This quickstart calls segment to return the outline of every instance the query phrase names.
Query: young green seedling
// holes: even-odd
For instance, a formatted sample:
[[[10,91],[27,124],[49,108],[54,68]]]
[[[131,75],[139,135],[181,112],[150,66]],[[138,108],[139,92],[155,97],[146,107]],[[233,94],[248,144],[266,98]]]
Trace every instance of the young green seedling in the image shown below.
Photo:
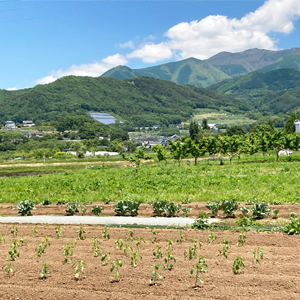
[[[23,244],[28,245],[28,242],[24,240],[24,238],[22,235],[19,241],[22,247],[23,246],[25,245]]]
[[[39,236],[39,232],[35,227],[33,230],[33,236],[34,238]]]
[[[178,241],[176,242],[181,244],[186,238],[186,236],[182,231],[181,229],[178,233],[179,237],[177,240]]]
[[[124,245],[124,255],[127,256],[128,254],[127,250],[133,251],[132,247],[127,243]]]
[[[160,266],[158,264],[155,264],[151,266],[155,269],[151,272],[151,277],[149,281],[150,282],[150,286],[152,285],[156,285],[158,281],[159,280],[163,278],[163,276],[159,274],[158,273],[158,272],[160,268]]]
[[[101,257],[101,265],[105,266],[106,265],[107,265],[110,260],[109,252],[105,251],[104,252]]]
[[[163,254],[161,250],[161,246],[159,246],[157,245],[156,249],[153,250],[153,256],[157,258],[158,259],[163,257]]]
[[[42,265],[41,274],[40,272],[41,279],[46,279],[48,275],[48,268],[51,268],[52,266],[46,263],[43,263]]]
[[[110,239],[109,229],[106,227],[105,226],[102,232],[102,237],[105,239]]]
[[[72,261],[73,250],[76,246],[76,240],[73,240],[73,241],[69,243],[65,243],[65,245],[63,247],[63,254],[65,258],[64,259],[64,263],[69,263],[67,262],[71,263]]]
[[[62,235],[62,227],[60,226],[56,226],[55,229],[56,234],[56,238],[59,239]]]
[[[272,217],[273,219],[277,219],[278,217],[279,210],[277,209],[275,209],[271,212],[273,212],[273,216]]]
[[[187,217],[188,213],[192,210],[192,208],[184,207],[182,207],[183,217]]]
[[[85,233],[85,231],[82,226],[79,228],[80,229],[75,232],[79,234],[78,235],[79,240],[84,240],[86,238]]]
[[[231,246],[231,244],[229,240],[225,238],[221,244],[220,243],[221,249],[219,249],[219,254],[218,252],[217,256],[221,256],[222,254],[227,260],[228,256],[228,250]]]
[[[5,244],[5,239],[3,235],[1,233],[0,235],[0,244]]]
[[[153,227],[151,230],[151,232],[153,235],[152,239],[152,243],[156,243],[157,241],[157,233]]]
[[[131,264],[134,268],[135,267],[137,266],[137,262],[140,261],[140,262],[142,261],[142,257],[139,253],[138,250],[131,253]]]
[[[123,239],[119,238],[118,237],[115,241],[116,249],[118,250],[122,250],[124,246],[124,242]]]
[[[239,237],[238,241],[237,246],[243,246],[245,242],[246,238],[245,232],[243,231],[239,233]]]
[[[18,234],[18,230],[16,226],[14,224],[11,229],[11,232],[13,237],[17,237]]]
[[[200,250],[202,246],[202,244],[200,241],[199,244],[197,238],[195,238],[192,240],[192,244],[189,247],[189,249],[184,251],[184,255],[185,259],[187,259],[191,260],[196,256],[197,244],[198,242],[199,248]]]
[[[166,246],[166,250],[174,250],[174,244],[172,239],[170,237],[168,240],[168,245]]]
[[[79,280],[82,272],[83,272],[85,267],[86,267],[86,263],[83,260],[77,259],[75,263],[73,265],[74,271],[75,273],[74,278],[75,276],[75,280]]]
[[[13,266],[10,262],[8,265],[4,266],[3,270],[4,268],[4,270],[7,274],[9,277],[13,272],[13,267],[12,269]]]
[[[15,261],[17,256],[18,258],[20,254],[17,248],[21,245],[19,243],[15,238],[11,244],[10,248],[9,253],[10,258],[7,258],[8,261],[9,259],[13,261]]]
[[[123,266],[123,264],[121,260],[120,259],[116,259],[116,261],[113,261],[112,264],[110,271],[112,274],[112,278],[113,276],[112,282],[116,282],[119,281],[119,277],[120,273],[119,272],[119,268]]]
[[[195,283],[194,287],[196,290],[199,286],[198,283],[202,283],[201,284],[204,282],[202,278],[201,277],[202,274],[207,272],[206,268],[208,268],[208,267],[205,256],[201,256],[199,259],[199,261],[195,264],[196,268],[196,272]],[[191,276],[194,273],[194,269],[192,268],[190,272]]]
[[[81,211],[83,216],[86,214],[87,210],[88,210],[86,205],[81,205]]]
[[[138,250],[139,250],[142,243],[142,241],[145,245],[145,239],[143,238],[139,238],[137,242],[136,241],[136,246]]]
[[[132,228],[129,228],[128,234],[127,232],[126,235],[126,241],[133,241],[134,239],[134,230],[133,232]]]
[[[254,259],[257,265],[258,264],[260,263],[260,262],[263,258],[263,252],[261,248],[259,247],[257,247],[253,252],[252,254]]]
[[[166,257],[164,258],[164,262],[166,265],[162,268],[165,270],[172,270],[173,266],[174,268],[174,264],[176,261],[176,259],[171,250],[168,250],[166,253]]]
[[[216,238],[216,236],[211,232],[208,237],[209,244],[211,244],[215,242]]]
[[[94,251],[94,256],[97,257],[101,255],[103,250],[101,246],[100,245],[100,241],[97,237],[93,237],[93,241],[92,243]]]
[[[234,274],[236,275],[238,274],[240,269],[244,269],[245,268],[245,264],[244,266],[243,260],[241,256],[237,256],[235,260],[233,262],[233,267],[232,269]]]

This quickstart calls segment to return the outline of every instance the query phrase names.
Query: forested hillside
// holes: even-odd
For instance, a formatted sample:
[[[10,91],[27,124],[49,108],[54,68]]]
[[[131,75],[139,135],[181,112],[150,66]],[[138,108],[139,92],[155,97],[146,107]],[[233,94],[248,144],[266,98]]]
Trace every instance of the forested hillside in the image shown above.
[[[0,119],[2,123],[7,120],[19,121],[28,120],[38,120],[47,121],[56,120],[63,116],[71,114],[83,115],[91,111],[110,113],[124,122],[136,126],[144,126],[158,124],[178,123],[189,119],[196,108],[208,108],[221,109],[235,113],[250,109],[240,101],[217,92],[191,86],[183,86],[167,81],[144,77],[122,80],[107,78],[99,78],[68,76],[46,85],[39,85],[33,88],[15,91],[0,91]]]

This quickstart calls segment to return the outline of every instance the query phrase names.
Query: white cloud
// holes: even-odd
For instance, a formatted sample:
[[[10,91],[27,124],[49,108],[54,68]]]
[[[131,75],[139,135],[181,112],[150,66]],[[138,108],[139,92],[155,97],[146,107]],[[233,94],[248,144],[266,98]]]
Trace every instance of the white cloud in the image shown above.
[[[94,63],[90,64],[74,65],[70,67],[66,70],[61,69],[56,71],[51,72],[51,74],[35,81],[36,84],[45,84],[53,82],[57,79],[61,77],[71,75],[80,76],[84,76],[97,77],[101,75],[108,70],[119,65],[123,65],[127,63],[126,59],[123,55],[115,54],[116,55],[109,56],[103,59],[99,62]]]
[[[129,58],[141,58],[143,62],[148,63],[153,63],[157,61],[164,60],[172,57],[174,55],[173,54],[170,48],[162,42],[159,44],[147,44],[141,48],[136,50],[126,56]]]
[[[15,87],[11,88],[8,88],[5,90],[9,91],[13,91],[18,89]]]
[[[133,43],[130,39],[130,41],[123,43],[119,44],[119,47],[122,48],[127,48],[134,49],[135,48]]]
[[[261,48],[273,50],[277,49],[277,40],[272,39],[269,35],[270,32],[284,33],[289,34],[295,28],[293,22],[300,17],[300,0],[268,0],[255,11],[247,14],[242,19],[231,19],[225,16],[217,15],[211,15],[199,21],[185,22],[177,24],[168,30],[165,35],[170,39],[159,44],[148,43],[143,45],[138,49],[126,56],[129,58],[139,58],[146,62],[155,62],[171,58],[171,53],[178,54],[180,59],[191,57],[195,57],[201,59],[205,59],[222,51],[237,52],[252,48]]]

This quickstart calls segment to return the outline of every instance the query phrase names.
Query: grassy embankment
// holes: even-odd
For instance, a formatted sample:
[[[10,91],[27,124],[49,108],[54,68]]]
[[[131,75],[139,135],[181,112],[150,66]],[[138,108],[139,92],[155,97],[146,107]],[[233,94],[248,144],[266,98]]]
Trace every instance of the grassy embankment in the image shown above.
[[[21,200],[33,200],[40,203],[46,196],[54,202],[63,199],[67,201],[81,201],[94,202],[109,199],[113,201],[124,199],[136,200],[145,202],[156,199],[162,200],[181,201],[188,197],[195,201],[211,201],[235,198],[239,201],[249,201],[255,198],[258,201],[266,201],[270,203],[299,202],[299,187],[298,180],[300,173],[300,161],[284,162],[275,163],[272,155],[265,163],[260,162],[246,163],[250,158],[243,158],[244,163],[229,165],[227,161],[225,165],[220,165],[218,160],[213,161],[203,160],[195,167],[192,161],[183,161],[180,167],[174,162],[163,163],[159,164],[153,163],[147,163],[138,168],[113,166],[103,164],[92,166],[77,165],[63,166],[46,166],[44,170],[60,171],[64,173],[46,174],[41,174],[37,176],[15,177],[0,177],[0,203],[15,203]],[[41,167],[25,167],[21,170],[42,171]],[[262,159],[260,155],[256,160]],[[11,172],[17,169],[11,168]],[[294,155],[293,159],[298,158]]]

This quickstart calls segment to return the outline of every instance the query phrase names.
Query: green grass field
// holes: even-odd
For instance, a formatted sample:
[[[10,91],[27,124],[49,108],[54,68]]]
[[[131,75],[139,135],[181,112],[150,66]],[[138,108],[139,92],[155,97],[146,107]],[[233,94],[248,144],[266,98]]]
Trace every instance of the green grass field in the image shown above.
[[[192,160],[182,162],[180,168],[174,161],[160,164],[154,163],[147,163],[138,168],[134,167],[106,166],[108,165],[87,166],[82,169],[71,168],[65,173],[63,167],[57,167],[56,171],[63,173],[41,174],[36,176],[16,177],[0,177],[0,203],[15,203],[21,200],[33,200],[40,203],[46,196],[54,202],[63,199],[67,201],[83,201],[94,202],[109,199],[113,201],[125,199],[136,200],[144,202],[157,199],[161,200],[182,201],[188,197],[195,201],[211,201],[235,198],[239,201],[265,201],[271,203],[294,202],[300,202],[300,187],[298,181],[300,173],[300,161],[275,163],[272,158],[266,163],[257,162],[236,164],[230,165],[225,160],[225,165],[220,165],[218,160],[213,161],[205,160],[200,161],[198,166],[194,166]],[[31,171],[42,169],[31,168]]]

